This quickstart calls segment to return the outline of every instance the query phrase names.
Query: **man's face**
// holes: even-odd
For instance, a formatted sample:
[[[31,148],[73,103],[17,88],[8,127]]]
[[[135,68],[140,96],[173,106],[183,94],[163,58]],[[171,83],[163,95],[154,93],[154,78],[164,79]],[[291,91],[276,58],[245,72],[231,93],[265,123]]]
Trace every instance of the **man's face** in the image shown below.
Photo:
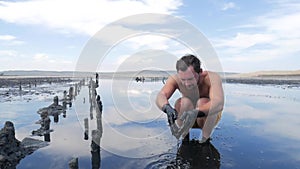
[[[190,65],[186,71],[183,71],[179,70],[178,72],[178,76],[181,81],[182,84],[188,89],[192,89],[197,86],[197,83],[199,79],[199,74],[196,72],[195,72],[193,67],[191,66]]]

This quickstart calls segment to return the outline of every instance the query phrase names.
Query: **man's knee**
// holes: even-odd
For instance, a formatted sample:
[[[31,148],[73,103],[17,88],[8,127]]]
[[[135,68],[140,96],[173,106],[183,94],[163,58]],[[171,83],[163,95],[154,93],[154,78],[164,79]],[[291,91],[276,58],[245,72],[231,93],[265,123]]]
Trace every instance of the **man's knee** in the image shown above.
[[[205,104],[209,102],[211,100],[208,98],[200,98],[199,100],[198,98],[197,105],[196,107],[200,107]]]
[[[182,113],[183,111],[195,109],[194,108],[192,101],[188,98],[186,97],[182,97],[178,99],[175,103],[175,109],[176,109],[178,113]]]

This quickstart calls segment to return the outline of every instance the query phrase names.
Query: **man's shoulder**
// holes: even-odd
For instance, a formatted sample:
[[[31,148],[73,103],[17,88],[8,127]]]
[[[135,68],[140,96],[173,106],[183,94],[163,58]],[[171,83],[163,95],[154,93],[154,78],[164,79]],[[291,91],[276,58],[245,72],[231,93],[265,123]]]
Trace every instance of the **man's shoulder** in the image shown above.
[[[217,72],[209,71],[203,71],[203,73],[202,73],[204,77],[208,77],[208,78],[212,76],[216,77],[220,77],[220,76]]]
[[[177,86],[178,86],[178,83],[179,79],[177,75],[175,74],[169,76],[167,82],[168,80],[169,84],[171,84]]]
[[[177,74],[173,74],[168,77],[175,80],[179,78],[178,77]]]
[[[221,81],[221,77],[217,72],[209,71],[205,71],[204,80],[206,83],[211,84],[211,82],[216,82]]]

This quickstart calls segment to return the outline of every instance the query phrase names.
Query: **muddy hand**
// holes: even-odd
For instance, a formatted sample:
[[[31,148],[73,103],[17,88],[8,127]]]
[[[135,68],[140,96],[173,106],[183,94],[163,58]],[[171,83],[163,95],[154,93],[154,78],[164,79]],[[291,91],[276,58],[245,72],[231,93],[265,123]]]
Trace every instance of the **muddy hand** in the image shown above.
[[[175,108],[174,110],[174,108],[169,105],[171,104],[165,104],[162,108],[162,110],[166,113],[168,118],[168,122],[170,126],[174,124],[174,123],[177,118],[178,113],[177,112]]]
[[[178,139],[179,139],[181,134],[179,132],[179,128],[176,123],[175,121],[173,124],[170,124],[170,127],[172,135],[173,135]]]
[[[181,136],[183,138],[189,133],[189,129],[193,126],[197,118],[197,116],[198,110],[191,110],[183,112],[182,116],[178,119],[184,122],[183,123],[181,127],[179,128],[178,133],[179,137]]]

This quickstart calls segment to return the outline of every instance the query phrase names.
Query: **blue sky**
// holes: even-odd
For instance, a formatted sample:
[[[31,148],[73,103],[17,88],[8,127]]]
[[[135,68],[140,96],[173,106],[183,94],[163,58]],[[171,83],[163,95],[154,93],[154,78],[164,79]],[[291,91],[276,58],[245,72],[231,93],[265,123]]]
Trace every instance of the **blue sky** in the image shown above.
[[[97,32],[111,23],[128,16],[146,13],[168,14],[179,18],[196,27],[210,42],[216,53],[224,71],[229,72],[250,72],[264,70],[300,70],[300,64],[300,21],[300,2],[296,0],[259,0],[247,1],[203,0],[199,1],[191,0],[167,0],[163,1],[157,0],[146,0],[142,1],[128,0],[115,0],[111,1],[103,0],[29,0],[27,1],[0,1],[0,71],[9,70],[54,70],[61,71],[68,70],[73,71],[87,43]],[[134,69],[134,65],[125,62],[133,58],[137,60],[138,56],[143,57],[144,64],[149,68],[156,68],[156,64],[144,55],[146,50],[161,50],[160,54],[164,53],[179,57],[187,53],[191,53],[184,45],[165,36],[151,34],[147,35],[130,37],[115,45],[100,64],[97,71],[114,71],[122,67],[123,70]],[[176,58],[162,55],[160,63],[166,66],[158,69],[174,69]]]

